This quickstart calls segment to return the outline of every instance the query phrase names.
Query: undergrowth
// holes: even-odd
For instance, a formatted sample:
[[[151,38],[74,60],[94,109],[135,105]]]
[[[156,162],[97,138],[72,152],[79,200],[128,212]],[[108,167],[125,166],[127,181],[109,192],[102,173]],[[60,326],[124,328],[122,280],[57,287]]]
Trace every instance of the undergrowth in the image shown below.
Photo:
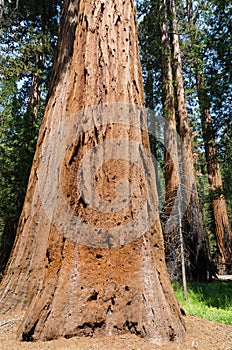
[[[216,322],[221,323],[232,325],[232,281],[215,281],[211,283],[189,283],[188,286],[187,300],[185,302],[183,292],[183,288],[181,283],[173,282],[172,284],[177,298],[179,302],[187,314],[191,314],[204,319]]]

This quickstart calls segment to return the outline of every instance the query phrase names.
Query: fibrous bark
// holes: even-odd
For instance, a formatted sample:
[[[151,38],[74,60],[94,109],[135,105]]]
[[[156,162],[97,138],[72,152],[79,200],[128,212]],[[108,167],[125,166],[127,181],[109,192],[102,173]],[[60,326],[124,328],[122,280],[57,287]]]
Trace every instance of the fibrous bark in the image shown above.
[[[2,310],[6,312],[12,309],[25,309],[27,312],[18,334],[22,340],[51,339],[61,336],[91,336],[132,333],[157,343],[175,339],[183,335],[184,329],[178,305],[169,281],[165,265],[162,233],[157,212],[157,198],[154,169],[149,154],[149,145],[144,108],[144,98],[137,40],[136,14],[132,1],[67,0],[64,5],[59,36],[58,47],[48,101],[40,133],[14,251],[2,286],[1,301]]]

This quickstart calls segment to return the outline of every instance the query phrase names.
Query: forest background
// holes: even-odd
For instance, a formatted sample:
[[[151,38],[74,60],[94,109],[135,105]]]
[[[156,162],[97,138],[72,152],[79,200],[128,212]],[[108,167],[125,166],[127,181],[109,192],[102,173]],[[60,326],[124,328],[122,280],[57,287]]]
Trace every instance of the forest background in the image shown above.
[[[173,44],[177,37],[180,47],[181,73],[184,84],[184,95],[186,106],[198,194],[209,248],[210,259],[214,272],[231,273],[231,248],[230,235],[217,238],[217,219],[214,205],[216,199],[225,198],[227,210],[220,213],[220,218],[228,213],[231,225],[232,209],[231,187],[232,179],[232,164],[231,155],[232,151],[231,88],[231,53],[232,41],[231,32],[232,6],[231,1],[176,1],[173,8],[173,2],[141,0],[137,2],[141,59],[147,108],[155,112],[155,116],[166,117],[168,101],[171,97],[167,93],[167,83],[171,80],[165,80],[164,72],[168,72],[166,63],[170,61],[173,77],[173,106],[176,117],[177,130],[180,134],[180,110],[178,110],[178,82],[175,49]],[[3,273],[14,241],[16,230],[26,191],[28,178],[34,154],[39,127],[41,122],[46,101],[57,37],[62,1],[56,0],[52,1],[44,0],[39,2],[23,0],[17,1],[6,1],[0,0],[0,165],[0,272]],[[164,229],[168,221],[168,209],[167,194],[168,190],[167,153],[162,142],[151,137],[151,149],[158,162],[159,181],[158,185],[161,202],[160,213]],[[180,227],[176,238],[165,237],[166,247],[166,256],[170,274],[173,280],[182,277]],[[187,226],[184,229],[184,254],[186,259],[187,279],[199,279],[199,275],[188,273],[188,263],[191,253],[187,236],[191,233]],[[215,163],[220,165],[223,186],[214,186],[213,172],[209,173]],[[228,256],[227,271],[222,267],[223,263],[220,259],[221,241],[229,252]],[[205,123],[201,116],[206,109],[210,116],[210,123]],[[213,155],[207,157],[207,150],[213,145]],[[170,270],[173,260],[177,266],[174,272]]]

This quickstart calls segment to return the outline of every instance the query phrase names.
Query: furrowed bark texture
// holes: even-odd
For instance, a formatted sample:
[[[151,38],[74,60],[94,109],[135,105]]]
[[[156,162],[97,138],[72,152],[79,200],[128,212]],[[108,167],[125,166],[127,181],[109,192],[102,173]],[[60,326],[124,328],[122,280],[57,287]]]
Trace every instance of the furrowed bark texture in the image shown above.
[[[171,287],[165,266],[162,234],[158,216],[144,234],[140,234],[126,242],[127,235],[133,237],[133,226],[130,232],[124,232],[123,227],[132,220],[146,202],[144,217],[148,218],[151,210],[157,209],[157,198],[154,173],[151,162],[142,156],[142,164],[146,165],[146,173],[151,175],[154,191],[146,192],[144,175],[133,161],[132,143],[139,155],[142,147],[148,149],[148,134],[143,130],[142,121],[137,125],[131,125],[127,119],[122,122],[120,113],[115,123],[115,116],[108,115],[108,124],[103,121],[99,125],[95,112],[90,115],[86,114],[87,107],[107,105],[111,103],[130,104],[132,113],[136,106],[143,106],[144,100],[137,39],[136,16],[133,1],[128,1],[70,0],[65,2],[60,29],[58,48],[47,106],[40,134],[21,221],[15,246],[2,287],[1,308],[6,312],[10,309],[25,309],[27,312],[19,331],[19,336],[22,340],[51,339],[61,336],[94,336],[120,334],[130,332],[156,343],[160,343],[179,338],[184,332],[184,327],[177,302]],[[66,147],[59,174],[63,195],[70,210],[82,223],[89,224],[89,230],[94,227],[93,236],[88,237],[88,230],[83,233],[81,224],[76,226],[72,238],[50,219],[60,219],[64,213],[58,208],[50,214],[38,184],[44,159],[49,151],[48,163],[60,155],[60,143],[52,144],[52,136],[67,131],[67,138],[70,130],[55,132],[57,125],[68,125],[71,120],[75,119],[75,127],[87,123],[86,117],[91,118],[91,130],[82,133]],[[91,148],[96,147],[104,141],[118,140],[118,146],[121,137],[129,142],[125,149],[127,160],[117,156],[117,149],[112,148],[111,159],[106,159],[107,149],[103,147],[102,154],[102,165],[99,169],[95,178],[96,190],[98,197],[110,202],[114,199],[116,183],[125,179],[131,184],[131,204],[113,214],[108,211],[100,212],[92,208],[76,184],[76,173],[81,165],[81,158],[90,153],[90,165],[92,160]],[[117,238],[108,235],[99,243],[104,232],[116,226],[120,227],[124,244],[118,244]]]
[[[189,279],[202,280],[206,280],[210,278],[211,273],[207,237],[204,228],[202,214],[200,208],[195,176],[194,165],[192,150],[191,129],[189,125],[188,117],[185,98],[183,74],[182,69],[182,62],[179,42],[178,31],[176,16],[176,6],[174,0],[170,0],[169,5],[171,22],[172,41],[174,65],[174,72],[176,87],[176,92],[178,116],[179,130],[182,146],[182,161],[180,165],[181,171],[183,194],[183,207],[182,212],[185,212],[183,229],[184,231],[184,240],[186,243],[186,249],[187,255],[186,260],[190,262],[186,271],[188,275]]]

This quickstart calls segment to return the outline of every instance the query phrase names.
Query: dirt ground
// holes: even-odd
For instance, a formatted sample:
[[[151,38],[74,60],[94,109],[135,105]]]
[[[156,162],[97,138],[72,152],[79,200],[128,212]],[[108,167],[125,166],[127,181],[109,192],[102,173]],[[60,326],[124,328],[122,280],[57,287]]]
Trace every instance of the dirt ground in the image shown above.
[[[149,343],[138,337],[133,335],[126,335],[118,337],[88,338],[83,338],[75,337],[68,339],[61,338],[59,339],[47,342],[36,342],[32,343],[26,342],[21,342],[16,340],[16,333],[17,327],[20,321],[20,317],[8,318],[0,316],[0,350],[31,350],[36,349],[64,350],[68,349],[73,350],[141,350],[187,350],[191,349],[208,350],[232,350],[232,326],[215,323],[197,318],[193,316],[185,316],[185,319],[187,330],[185,338],[177,343],[170,343],[163,346],[159,346]]]

